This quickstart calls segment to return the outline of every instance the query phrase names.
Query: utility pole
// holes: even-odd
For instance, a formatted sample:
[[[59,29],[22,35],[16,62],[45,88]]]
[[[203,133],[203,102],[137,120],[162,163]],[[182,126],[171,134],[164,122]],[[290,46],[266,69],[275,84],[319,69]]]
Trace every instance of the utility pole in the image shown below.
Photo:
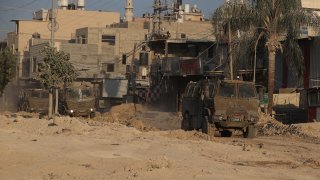
[[[54,45],[54,40],[55,36],[54,38],[55,28],[55,0],[52,0],[52,4],[51,15],[51,46],[53,49]]]
[[[231,24],[229,19],[228,26],[228,41],[229,51],[229,55],[230,71],[230,79],[233,80],[233,62],[232,51],[232,47],[231,40],[232,42],[231,37],[232,39],[231,34]]]
[[[54,48],[54,40],[55,24],[55,0],[52,0],[51,18],[51,27],[50,25],[51,29],[50,28],[51,32],[51,44],[50,42],[51,48]],[[50,88],[49,91],[49,100],[48,115],[49,119],[52,118],[53,100],[53,87],[48,87]],[[56,99],[57,101],[57,96]]]

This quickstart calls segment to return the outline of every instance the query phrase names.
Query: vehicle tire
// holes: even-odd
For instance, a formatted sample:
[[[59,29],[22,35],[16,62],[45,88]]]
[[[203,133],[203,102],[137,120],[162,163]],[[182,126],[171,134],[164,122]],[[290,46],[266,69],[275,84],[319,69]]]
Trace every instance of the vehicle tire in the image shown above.
[[[214,136],[215,132],[216,129],[214,124],[209,122],[209,120],[208,116],[205,116],[202,123],[202,133],[205,133],[211,136]]]
[[[28,105],[27,103],[23,103],[21,110],[27,112],[28,112],[28,108],[29,110]]]
[[[228,130],[225,130],[221,131],[220,135],[221,133],[221,137],[231,137],[232,136],[232,132]]]
[[[181,129],[186,131],[191,130],[190,123],[190,119],[191,119],[189,114],[187,113],[186,112],[183,116],[183,118],[181,124]]]
[[[246,138],[255,138],[256,136],[256,129],[254,125],[250,125],[246,128],[246,132],[243,133],[243,136]]]
[[[95,117],[96,116],[94,112],[92,112],[91,114],[90,112],[89,118],[91,119]]]

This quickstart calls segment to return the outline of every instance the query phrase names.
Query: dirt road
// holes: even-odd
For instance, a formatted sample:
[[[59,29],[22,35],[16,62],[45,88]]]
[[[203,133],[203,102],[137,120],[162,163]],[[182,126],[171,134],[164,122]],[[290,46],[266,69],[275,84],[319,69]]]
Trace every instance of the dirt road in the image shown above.
[[[0,115],[0,179],[182,179],[298,179],[320,179],[320,140],[315,136],[300,137],[287,135],[283,136],[261,136],[254,139],[209,137],[197,132],[187,132],[170,129],[164,125],[166,120],[170,121],[172,128],[179,123],[178,116],[171,113],[160,113],[153,111],[144,111],[137,114],[127,110],[123,114],[116,110],[114,112],[94,120],[60,117],[55,119],[56,126],[48,126],[48,121],[31,116],[8,114]],[[129,127],[122,124],[130,125],[136,127]]]

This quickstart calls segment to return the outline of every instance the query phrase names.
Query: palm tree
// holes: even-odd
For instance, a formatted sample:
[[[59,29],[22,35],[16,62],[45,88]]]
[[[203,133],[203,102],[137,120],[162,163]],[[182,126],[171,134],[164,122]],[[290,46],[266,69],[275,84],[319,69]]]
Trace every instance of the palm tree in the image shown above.
[[[303,55],[297,40],[299,38],[301,26],[317,26],[320,21],[318,16],[313,11],[301,8],[301,0],[258,0],[254,6],[244,3],[239,4],[237,3],[227,3],[234,8],[233,9],[234,14],[239,13],[239,8],[244,9],[249,9],[245,11],[242,10],[240,20],[234,21],[235,25],[233,27],[242,32],[242,38],[239,38],[238,41],[250,41],[249,45],[238,47],[241,52],[248,52],[248,48],[255,51],[258,43],[263,43],[268,53],[268,97],[269,101],[268,108],[268,114],[272,113],[273,98],[275,77],[275,67],[276,53],[281,52],[284,60],[286,60],[289,66],[296,69],[299,77],[301,76],[304,70],[304,63]],[[216,10],[213,16],[213,24],[216,25],[225,24],[231,20],[221,18],[221,13],[226,6],[224,5]]]

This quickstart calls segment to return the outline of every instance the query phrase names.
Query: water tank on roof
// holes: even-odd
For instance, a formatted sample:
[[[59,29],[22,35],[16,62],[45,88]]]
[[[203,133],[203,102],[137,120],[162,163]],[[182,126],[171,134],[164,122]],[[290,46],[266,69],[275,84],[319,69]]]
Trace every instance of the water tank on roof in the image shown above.
[[[85,0],[78,0],[77,6],[79,7],[77,8],[84,8],[85,6]]]

